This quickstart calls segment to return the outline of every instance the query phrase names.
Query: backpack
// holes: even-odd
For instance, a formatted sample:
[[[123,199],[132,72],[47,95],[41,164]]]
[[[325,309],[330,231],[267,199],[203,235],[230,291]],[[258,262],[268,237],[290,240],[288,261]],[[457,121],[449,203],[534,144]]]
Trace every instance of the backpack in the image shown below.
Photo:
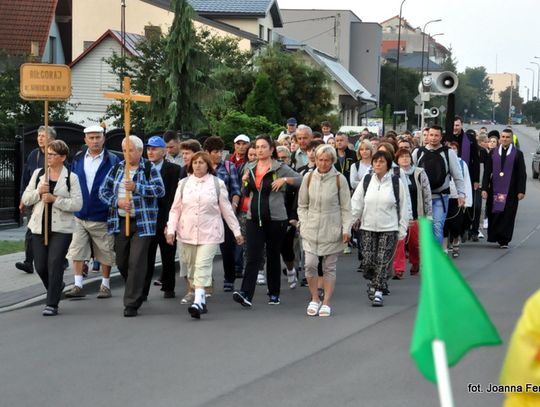
[[[400,178],[399,171],[399,167],[394,167],[394,172],[391,177],[392,179],[393,192],[395,197],[397,213],[399,222],[400,218],[400,205],[399,182]],[[364,176],[363,180],[364,198],[368,188],[373,174],[371,171]]]
[[[214,176],[213,175],[213,179],[217,195],[217,201],[219,205],[220,192],[219,181],[218,177]],[[183,196],[183,191],[185,187],[186,182],[187,182],[187,178],[184,178],[185,181],[180,181],[180,198],[184,197]]]
[[[429,150],[425,147],[420,147],[417,166],[423,168],[429,180],[431,190],[436,193],[444,192],[440,190],[445,184],[449,171],[449,156],[448,147],[444,146],[436,150]],[[444,152],[444,156],[440,154]]]
[[[71,183],[70,179],[71,171],[67,166],[68,173],[66,177],[66,184],[69,194],[71,191]],[[44,168],[40,168],[40,170],[36,179],[36,183],[35,187],[37,190],[39,183],[41,175],[42,177],[45,173],[45,169]]]

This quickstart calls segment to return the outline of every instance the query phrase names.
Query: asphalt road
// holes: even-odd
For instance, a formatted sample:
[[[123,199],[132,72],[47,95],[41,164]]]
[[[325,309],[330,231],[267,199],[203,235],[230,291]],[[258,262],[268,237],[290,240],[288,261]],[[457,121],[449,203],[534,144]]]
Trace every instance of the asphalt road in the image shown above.
[[[178,298],[165,300],[155,288],[137,318],[122,318],[122,288],[117,285],[110,300],[97,300],[93,294],[83,301],[62,301],[58,318],[41,317],[41,305],[0,314],[0,406],[156,406],[356,406],[438,406],[436,387],[421,377],[408,353],[416,311],[419,279],[410,277],[400,281],[391,281],[391,292],[383,308],[373,309],[366,298],[364,281],[356,271],[356,255],[347,255],[340,258],[332,318],[308,318],[305,314],[308,298],[307,288],[283,289],[281,306],[267,306],[264,286],[258,288],[252,309],[243,309],[220,289],[208,302],[209,312],[201,321],[192,320]],[[525,300],[540,286],[540,277],[537,271],[540,221],[536,215],[540,183],[530,177],[530,155],[539,140],[533,135],[526,136],[518,133],[526,156],[529,179],[527,195],[520,207],[513,241],[509,250],[501,250],[483,241],[463,246],[457,265],[480,298],[505,341],[504,346],[475,349],[450,371],[456,406],[496,406],[502,403],[501,395],[469,394],[467,383],[486,385],[497,382],[508,340]],[[220,282],[221,268],[215,274]]]

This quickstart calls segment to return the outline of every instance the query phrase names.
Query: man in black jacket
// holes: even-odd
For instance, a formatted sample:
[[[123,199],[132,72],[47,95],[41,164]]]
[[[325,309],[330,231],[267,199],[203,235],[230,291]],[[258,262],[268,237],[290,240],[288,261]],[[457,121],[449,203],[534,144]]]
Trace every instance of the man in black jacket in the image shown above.
[[[336,150],[338,159],[334,165],[339,172],[344,175],[347,180],[349,184],[349,189],[352,189],[350,182],[350,170],[352,166],[357,160],[357,155],[353,150],[349,149],[348,138],[347,133],[338,132],[335,137],[336,143]]]
[[[159,245],[162,260],[161,289],[164,293],[164,298],[175,298],[175,265],[176,243],[172,246],[167,243],[165,236],[164,231],[180,177],[180,166],[164,160],[166,152],[166,145],[163,139],[159,136],[153,136],[148,141],[146,145],[148,158],[159,171],[165,187],[165,196],[158,199],[158,212],[156,230],[156,235],[152,237],[148,253],[148,265],[143,294],[143,298],[147,298],[155,268],[155,263],[157,248]]]
[[[464,223],[463,227],[464,233],[468,231],[471,225],[471,221],[474,217],[474,213],[481,210],[477,203],[481,203],[479,196],[481,192],[480,187],[481,183],[480,176],[480,154],[475,132],[467,131],[466,133],[463,129],[463,119],[457,115],[454,120],[453,135],[445,138],[447,142],[455,141],[459,143],[458,156],[465,161],[468,167],[470,176],[470,181],[473,193],[473,207],[467,208],[468,214],[464,218]],[[474,241],[478,241],[478,230],[471,232],[471,237]]]

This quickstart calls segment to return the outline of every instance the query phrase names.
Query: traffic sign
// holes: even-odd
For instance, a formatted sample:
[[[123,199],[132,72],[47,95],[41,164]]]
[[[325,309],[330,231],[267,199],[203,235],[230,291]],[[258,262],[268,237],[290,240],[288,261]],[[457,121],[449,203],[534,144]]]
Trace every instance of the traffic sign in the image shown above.
[[[422,103],[422,99],[419,93],[413,100],[414,101],[416,105],[421,105]]]
[[[71,94],[71,73],[70,69],[67,65],[51,64],[44,64],[26,63],[20,66],[20,95],[22,99],[29,100],[66,100],[70,98]]]

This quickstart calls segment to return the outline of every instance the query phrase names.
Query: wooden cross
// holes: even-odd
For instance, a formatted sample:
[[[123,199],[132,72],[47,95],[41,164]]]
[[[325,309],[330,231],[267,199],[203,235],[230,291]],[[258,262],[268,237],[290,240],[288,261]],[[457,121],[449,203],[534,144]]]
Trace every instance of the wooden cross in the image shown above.
[[[129,152],[130,148],[130,142],[129,138],[130,132],[130,118],[131,102],[134,101],[149,103],[151,101],[151,97],[146,95],[139,95],[131,94],[130,77],[123,77],[123,92],[108,92],[104,93],[105,97],[119,100],[123,100],[124,114],[125,145],[126,149],[124,156],[125,162],[124,179],[125,181],[129,180],[130,172]],[[129,236],[130,232],[130,211],[126,213],[126,236]],[[131,199],[130,192],[126,190],[126,197],[125,199],[129,201]]]

